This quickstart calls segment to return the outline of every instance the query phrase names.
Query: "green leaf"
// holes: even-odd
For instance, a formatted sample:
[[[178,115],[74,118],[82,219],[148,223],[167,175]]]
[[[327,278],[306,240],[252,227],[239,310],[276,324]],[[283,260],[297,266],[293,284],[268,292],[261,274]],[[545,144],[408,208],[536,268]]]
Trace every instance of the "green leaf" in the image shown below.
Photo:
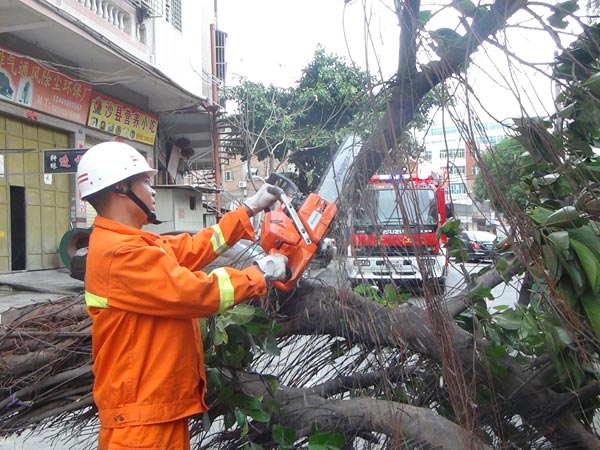
[[[565,228],[575,228],[584,224],[586,220],[574,206],[569,205],[561,208],[548,216],[542,224],[548,227]]]
[[[592,74],[589,78],[582,83],[582,87],[583,86],[589,89],[594,95],[599,96],[600,96],[600,72],[595,72],[597,73]]]
[[[541,224],[544,223],[553,212],[552,210],[538,206],[534,208],[534,209],[530,211],[529,215],[533,221],[534,220],[537,224]]]
[[[556,334],[564,346],[569,346],[573,343],[571,336],[565,328],[560,326],[555,326],[554,329],[555,327]]]
[[[272,436],[274,441],[279,444],[280,448],[284,450],[293,449],[295,448],[295,442],[297,438],[296,433],[293,429],[282,426],[278,424],[274,424],[272,428]]]
[[[245,304],[240,304],[226,313],[230,316],[234,323],[241,325],[245,324],[249,322],[254,318],[256,309],[252,306]]]
[[[568,22],[564,20],[564,14],[559,13],[555,13],[548,17],[548,22],[551,26],[556,28],[563,29],[567,28],[568,24]]]
[[[268,422],[270,419],[270,415],[262,409],[261,401],[257,398],[244,395],[238,395],[236,399],[237,401],[237,405],[244,414],[251,417],[255,420],[259,422]]]
[[[495,314],[493,317],[494,321],[502,328],[509,330],[518,330],[522,327],[523,322],[522,318],[513,310],[509,310],[498,314]]]
[[[583,274],[583,270],[580,263],[574,260],[565,260],[563,263],[563,267],[565,268],[570,279],[576,294],[579,296],[584,292],[585,288],[585,282]]]
[[[459,1],[454,1],[453,4],[454,8],[462,14],[467,17],[472,17],[476,10],[476,6],[472,1],[468,0],[457,0]]]
[[[587,292],[580,296],[580,299],[587,317],[593,331],[596,337],[600,337],[600,300],[595,294],[594,296],[591,292]]]
[[[569,236],[579,241],[595,253],[596,257],[600,259],[600,236],[596,233],[589,224],[578,228],[569,230],[568,231]]]
[[[568,0],[557,4],[552,15],[548,17],[548,21],[551,26],[562,29],[566,28],[569,24],[563,19],[571,13],[575,11],[579,8],[576,1],[572,0]]]
[[[235,416],[233,412],[229,411],[224,414],[223,419],[224,421],[224,425],[226,429],[230,429],[236,422]]]
[[[552,280],[558,281],[562,275],[563,271],[563,267],[555,250],[549,245],[542,245],[542,251],[544,258],[545,265]]]
[[[247,424],[247,422],[246,415],[238,408],[234,408],[234,414],[236,421],[237,425],[241,427]]]
[[[583,370],[577,361],[573,361],[570,357],[567,360],[567,367],[570,374],[570,378],[572,382],[574,388],[579,388],[584,384],[585,380],[585,374]]]
[[[343,448],[345,444],[345,439],[343,435],[335,433],[315,433],[310,436],[308,446],[309,450],[335,450]]]
[[[217,346],[225,344],[228,342],[228,335],[226,331],[226,325],[221,320],[217,320],[215,324],[213,343]]]
[[[244,450],[264,450],[262,446],[253,442],[249,442],[251,443],[245,445],[244,448]]]
[[[251,417],[258,422],[260,422],[264,423],[269,422],[271,418],[269,414],[266,412],[262,410],[249,410],[248,412],[247,410],[247,415]]]
[[[557,287],[563,299],[565,300],[569,307],[573,308],[577,305],[578,295],[575,291],[573,284],[571,283],[569,279],[563,279],[558,285]]]
[[[477,299],[487,299],[491,300],[495,299],[490,288],[482,287],[481,287],[476,290],[472,291],[471,294],[472,298]]]
[[[571,239],[570,245],[576,253],[585,273],[594,294],[598,294],[598,275],[600,271],[600,263],[598,259],[590,249],[582,243],[574,239]]]
[[[461,227],[461,220],[453,218],[449,218],[439,229],[438,227],[437,235],[439,239],[443,236],[453,237],[457,236],[460,231]]]
[[[433,16],[432,12],[429,10],[423,10],[419,12],[418,28],[423,28],[425,25]]]
[[[274,356],[279,356],[280,354],[280,350],[277,343],[276,339],[271,335],[267,335],[263,342],[262,349],[268,354]]]
[[[550,233],[546,238],[553,244],[555,248],[561,252],[565,251],[569,249],[569,233],[566,231],[558,231]]]

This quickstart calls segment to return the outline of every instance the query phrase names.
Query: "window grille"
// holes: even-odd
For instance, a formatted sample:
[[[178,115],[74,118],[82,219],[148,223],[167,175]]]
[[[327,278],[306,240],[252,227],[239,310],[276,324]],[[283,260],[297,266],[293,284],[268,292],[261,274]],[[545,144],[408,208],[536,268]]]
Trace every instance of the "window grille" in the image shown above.
[[[163,0],[125,0],[130,4],[138,9],[142,15],[142,19],[145,18],[161,17],[163,14]]]
[[[182,11],[181,0],[165,0],[165,15],[167,22],[171,24],[173,27],[179,31],[182,31]]]
[[[216,75],[218,79],[224,82],[226,77],[225,45],[227,36],[227,33],[217,30],[215,34],[216,46]]]
[[[451,183],[450,186],[449,190],[451,194],[465,194],[468,192],[464,183]]]

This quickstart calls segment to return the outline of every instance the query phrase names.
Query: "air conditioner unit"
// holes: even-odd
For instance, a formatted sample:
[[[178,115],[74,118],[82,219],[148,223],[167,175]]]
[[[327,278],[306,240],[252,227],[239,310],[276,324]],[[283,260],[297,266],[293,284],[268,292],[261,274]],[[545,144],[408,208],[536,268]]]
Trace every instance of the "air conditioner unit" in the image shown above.
[[[247,186],[247,182],[245,181],[239,181],[238,183],[238,187],[241,189],[245,189]]]

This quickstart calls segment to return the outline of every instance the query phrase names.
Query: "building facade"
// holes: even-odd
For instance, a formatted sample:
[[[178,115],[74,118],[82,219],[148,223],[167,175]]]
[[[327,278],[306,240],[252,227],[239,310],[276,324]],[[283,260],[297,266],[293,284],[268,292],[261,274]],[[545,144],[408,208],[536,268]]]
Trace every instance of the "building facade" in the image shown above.
[[[216,123],[220,108],[218,94],[224,75],[224,44],[226,35],[216,29],[215,0],[0,0],[0,272],[62,267],[59,249],[61,238],[71,228],[89,226],[90,211],[78,195],[74,177],[78,160],[86,149],[97,143],[109,140],[121,140],[136,147],[158,171],[157,184],[167,186],[177,184],[185,170],[198,169],[205,175],[201,183],[178,195],[190,195],[189,204],[202,209],[206,192],[218,193],[220,184],[218,135]],[[186,224],[186,213],[213,223],[206,212],[179,208],[176,216]]]
[[[474,149],[480,152],[499,142],[507,137],[505,128],[502,124],[494,122],[480,124],[468,130],[462,128],[453,123],[441,124],[435,124],[429,128],[423,138],[423,143],[425,151],[422,157],[441,173],[446,174],[447,192],[447,201],[454,205],[455,216],[461,220],[464,228],[469,230],[488,228],[487,224],[493,222],[497,219],[488,204],[475,201],[473,197],[473,185],[478,169],[474,155]]]

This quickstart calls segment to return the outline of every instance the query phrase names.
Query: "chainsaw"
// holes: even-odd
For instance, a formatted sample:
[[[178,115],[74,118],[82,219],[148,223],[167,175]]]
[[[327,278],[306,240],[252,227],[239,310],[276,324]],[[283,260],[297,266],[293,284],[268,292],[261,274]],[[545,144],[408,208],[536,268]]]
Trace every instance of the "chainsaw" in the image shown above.
[[[282,281],[274,281],[273,286],[282,291],[291,291],[314,256],[323,251],[323,241],[336,215],[338,208],[336,204],[342,187],[359,147],[359,140],[353,136],[348,136],[337,150],[317,191],[306,195],[302,193],[292,181],[280,174],[271,174],[265,182],[272,185],[270,192],[278,196],[281,204],[273,210],[265,211],[265,216],[262,224],[260,236],[260,245],[267,254],[278,253],[288,257],[286,280]]]

